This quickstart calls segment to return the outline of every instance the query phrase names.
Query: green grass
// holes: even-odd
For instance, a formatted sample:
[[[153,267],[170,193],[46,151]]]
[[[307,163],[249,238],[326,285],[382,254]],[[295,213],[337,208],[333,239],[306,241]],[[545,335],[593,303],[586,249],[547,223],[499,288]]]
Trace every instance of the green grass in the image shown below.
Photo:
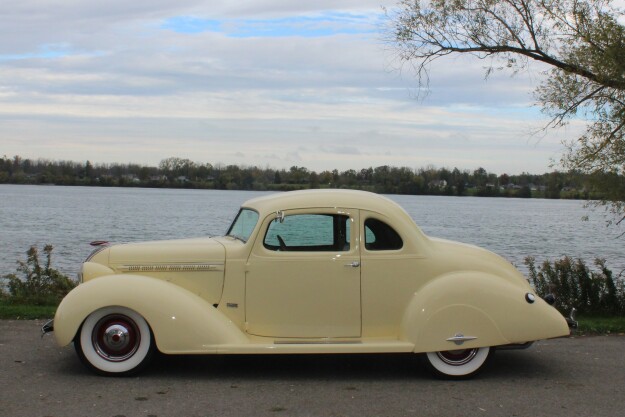
[[[580,323],[576,333],[581,334],[625,334],[625,317],[607,317],[590,316],[586,317],[579,317],[578,322]]]
[[[57,306],[46,306],[30,305],[8,304],[0,301],[0,319],[21,319],[25,320],[53,318],[56,310]]]

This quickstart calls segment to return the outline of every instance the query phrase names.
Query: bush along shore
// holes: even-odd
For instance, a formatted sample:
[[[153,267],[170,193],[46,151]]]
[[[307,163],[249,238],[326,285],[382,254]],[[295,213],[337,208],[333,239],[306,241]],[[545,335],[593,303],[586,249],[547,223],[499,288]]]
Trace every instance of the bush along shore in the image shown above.
[[[534,257],[527,257],[525,262],[529,270],[529,281],[539,296],[555,295],[556,301],[554,305],[563,315],[568,316],[573,307],[578,311],[579,328],[577,332],[583,334],[596,334],[625,333],[625,283],[622,272],[616,277],[603,260],[597,258],[591,268],[580,259],[574,260],[568,257],[553,261],[545,261],[537,265]],[[45,259],[42,265],[39,250],[34,246],[28,249],[25,261],[18,261],[16,272],[0,277],[0,319],[40,319],[53,317],[57,306],[65,295],[76,286],[76,282],[52,267],[52,245],[47,245],[42,249]]]
[[[26,261],[18,261],[16,272],[0,277],[0,319],[25,319],[48,318],[53,316],[57,306],[65,295],[78,284],[75,281],[64,275],[52,267],[52,245],[45,245],[43,249],[45,260],[42,265],[38,248],[34,246],[30,247],[26,253]]]
[[[575,260],[566,256],[553,262],[545,261],[537,267],[534,257],[526,257],[525,262],[529,270],[529,281],[539,296],[544,297],[552,293],[555,297],[555,306],[563,315],[568,316],[574,307],[579,315],[579,333],[625,333],[625,283],[622,270],[616,278],[603,259],[595,259],[594,268],[590,267],[581,259]]]

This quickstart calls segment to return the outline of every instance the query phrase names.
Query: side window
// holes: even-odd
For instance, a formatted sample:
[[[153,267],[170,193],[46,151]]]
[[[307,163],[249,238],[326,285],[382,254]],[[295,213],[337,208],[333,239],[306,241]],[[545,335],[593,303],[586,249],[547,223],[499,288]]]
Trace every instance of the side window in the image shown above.
[[[397,232],[387,224],[379,220],[373,218],[369,218],[364,222],[365,230],[365,248],[370,251],[389,250],[397,250],[403,248],[403,241]]]
[[[348,251],[350,247],[350,220],[348,216],[344,215],[320,214],[303,214],[286,216],[282,222],[276,219],[270,223],[263,242],[265,248],[277,251]]]

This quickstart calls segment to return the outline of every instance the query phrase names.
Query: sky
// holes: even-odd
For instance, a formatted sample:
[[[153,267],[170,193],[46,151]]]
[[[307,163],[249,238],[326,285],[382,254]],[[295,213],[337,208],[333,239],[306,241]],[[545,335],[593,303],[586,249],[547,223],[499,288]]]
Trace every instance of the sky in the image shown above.
[[[429,91],[424,95],[410,66],[400,63],[392,44],[386,41],[389,22],[383,8],[392,11],[397,2],[385,0],[318,0],[312,3],[287,0],[107,0],[22,0],[0,3],[0,156],[20,155],[24,158],[156,165],[163,159],[174,156],[202,163],[281,168],[300,166],[316,171],[357,169],[386,165],[416,168],[432,166],[474,170],[479,167],[498,174],[539,173],[554,170],[564,148],[561,141],[574,138],[584,126],[576,121],[565,129],[541,131],[547,120],[536,105],[532,92],[541,81],[541,68],[534,67],[515,76],[501,71],[484,80],[484,61],[456,58],[441,61],[431,68]]]

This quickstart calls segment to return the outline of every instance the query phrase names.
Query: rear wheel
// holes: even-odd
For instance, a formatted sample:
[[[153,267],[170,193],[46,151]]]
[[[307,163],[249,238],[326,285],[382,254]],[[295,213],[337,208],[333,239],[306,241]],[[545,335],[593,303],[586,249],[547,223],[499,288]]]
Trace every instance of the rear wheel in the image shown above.
[[[469,378],[477,374],[481,370],[491,354],[491,349],[488,347],[463,349],[435,352],[429,352],[424,355],[426,365],[436,376],[451,379],[458,379]]]
[[[106,307],[89,315],[82,325],[74,342],[77,354],[86,366],[96,373],[103,375],[128,375],[136,373],[146,365],[151,358],[155,348],[152,333],[149,326],[143,317],[134,311],[124,307]]]

